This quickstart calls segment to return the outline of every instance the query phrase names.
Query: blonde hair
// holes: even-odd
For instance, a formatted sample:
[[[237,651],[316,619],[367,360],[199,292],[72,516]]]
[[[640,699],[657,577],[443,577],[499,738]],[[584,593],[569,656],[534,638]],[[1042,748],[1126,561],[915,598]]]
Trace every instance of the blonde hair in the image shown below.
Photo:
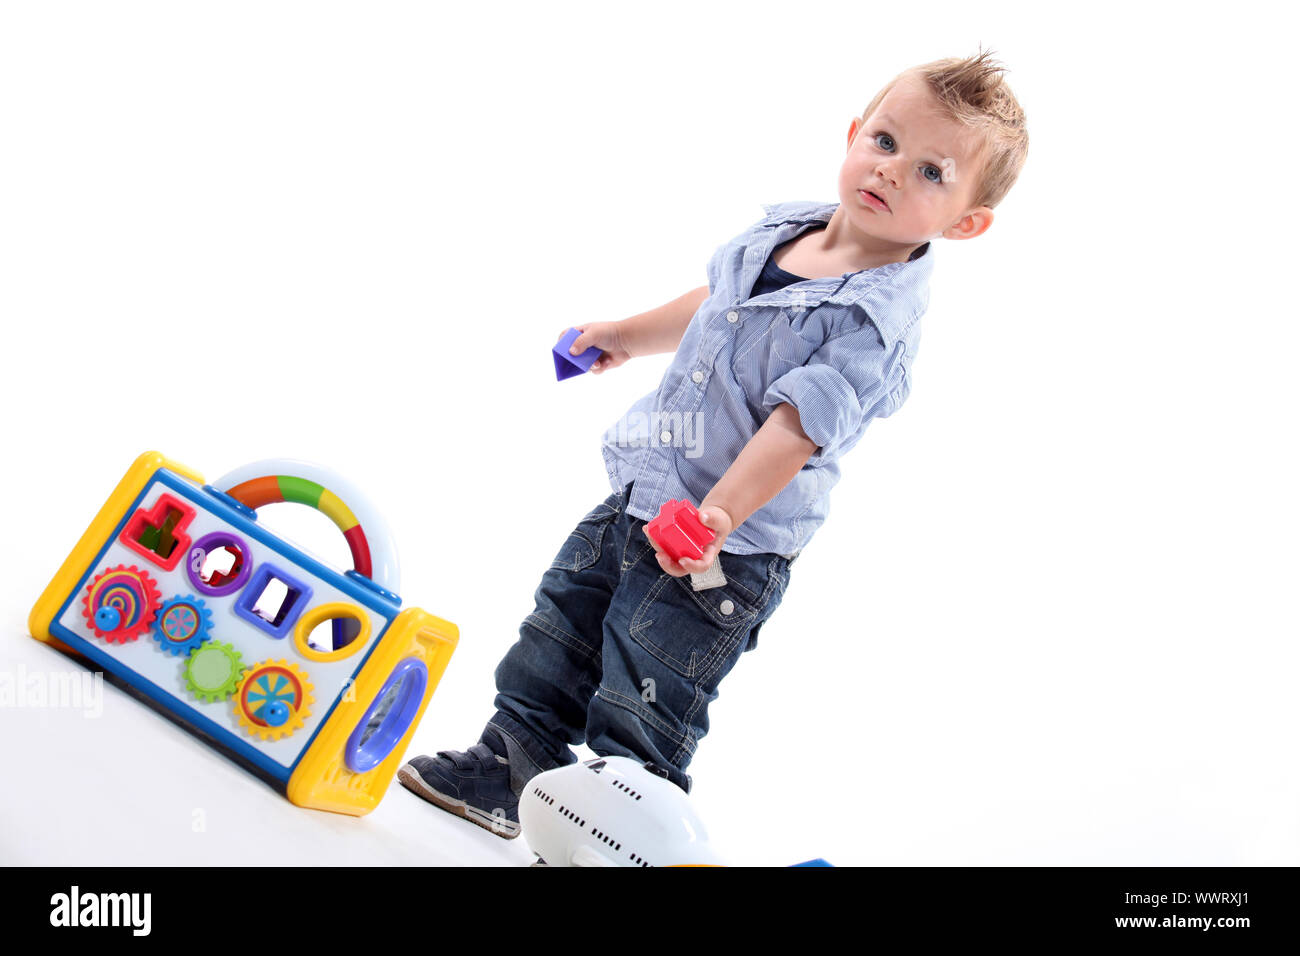
[[[1016,181],[1027,157],[1028,137],[1024,112],[1002,76],[1005,68],[993,59],[993,51],[981,51],[976,56],[964,58],[945,58],[904,70],[880,90],[862,114],[863,121],[872,114],[891,89],[905,77],[916,76],[926,83],[942,112],[950,119],[976,132],[981,137],[983,162],[972,205],[992,208],[1002,201]]]

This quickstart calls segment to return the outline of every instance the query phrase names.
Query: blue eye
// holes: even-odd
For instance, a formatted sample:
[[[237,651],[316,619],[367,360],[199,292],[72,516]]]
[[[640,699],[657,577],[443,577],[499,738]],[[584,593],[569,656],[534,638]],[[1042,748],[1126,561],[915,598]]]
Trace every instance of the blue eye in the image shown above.
[[[896,146],[892,137],[887,133],[882,132],[876,134],[874,138],[877,146],[888,152],[893,152]],[[923,169],[923,174],[928,181],[938,184],[943,181],[943,174],[940,168],[932,164],[927,164]]]

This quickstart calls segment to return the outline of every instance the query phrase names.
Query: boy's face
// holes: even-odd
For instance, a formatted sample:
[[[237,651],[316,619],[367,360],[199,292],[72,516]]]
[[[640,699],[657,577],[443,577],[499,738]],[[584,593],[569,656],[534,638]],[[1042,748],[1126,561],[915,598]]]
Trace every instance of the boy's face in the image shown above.
[[[971,238],[984,232],[992,222],[992,210],[987,207],[971,207],[982,161],[979,141],[968,129],[942,116],[922,79],[906,75],[893,87],[869,117],[854,120],[849,131],[849,148],[838,178],[841,207],[851,228],[869,238],[911,247],[941,235],[953,239]],[[885,207],[865,194],[869,191],[884,201]]]

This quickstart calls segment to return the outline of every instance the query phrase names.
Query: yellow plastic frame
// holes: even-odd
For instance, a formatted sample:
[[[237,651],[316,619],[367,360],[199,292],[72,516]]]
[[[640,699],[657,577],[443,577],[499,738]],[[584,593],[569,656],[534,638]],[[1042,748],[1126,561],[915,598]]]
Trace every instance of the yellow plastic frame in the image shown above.
[[[415,607],[401,611],[363,668],[353,686],[346,693],[291,776],[286,794],[294,805],[360,816],[373,810],[389,787],[420,719],[445,670],[458,641],[457,626]],[[364,717],[386,679],[403,659],[415,656],[424,662],[429,674],[424,694],[414,719],[388,756],[372,770],[359,774],[351,772],[344,763],[344,748],[351,733]]]

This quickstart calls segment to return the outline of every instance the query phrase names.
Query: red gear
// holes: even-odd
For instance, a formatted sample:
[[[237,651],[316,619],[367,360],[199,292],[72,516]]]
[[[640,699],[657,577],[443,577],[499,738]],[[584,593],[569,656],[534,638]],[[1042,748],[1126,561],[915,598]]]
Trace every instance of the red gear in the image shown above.
[[[154,579],[136,566],[118,565],[97,575],[88,586],[82,599],[83,613],[91,630],[99,637],[110,643],[124,643],[135,640],[152,625],[161,602],[161,594]],[[103,608],[111,608],[117,611],[121,623],[109,630],[102,630],[96,620],[96,613]]]

